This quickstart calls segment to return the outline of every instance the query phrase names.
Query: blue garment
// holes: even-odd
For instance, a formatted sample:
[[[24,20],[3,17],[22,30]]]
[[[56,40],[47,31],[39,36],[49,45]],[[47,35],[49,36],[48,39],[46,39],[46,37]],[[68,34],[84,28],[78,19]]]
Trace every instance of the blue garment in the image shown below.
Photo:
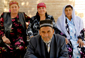
[[[56,24],[58,29],[64,34],[68,37],[65,38],[69,39],[70,37],[70,36],[67,31],[66,28],[66,22],[64,21],[66,21],[65,8],[67,5],[63,8],[62,14],[57,20]],[[83,30],[83,22],[81,18],[80,17],[75,15],[75,11],[73,6],[71,5],[70,5],[72,8],[72,18],[75,25],[76,32],[76,36],[80,38],[82,38],[82,35],[80,35],[82,30]]]
[[[75,26],[73,22],[73,19],[71,19],[71,22],[67,17],[67,20],[69,28],[70,35],[70,39],[77,40],[78,40],[77,36],[76,35],[76,31]]]
[[[78,44],[77,41],[78,39],[76,35],[76,31],[75,26],[72,18],[71,21],[67,18],[67,20],[69,28],[70,36],[70,40],[73,46],[73,58],[80,58],[80,54],[77,48]]]

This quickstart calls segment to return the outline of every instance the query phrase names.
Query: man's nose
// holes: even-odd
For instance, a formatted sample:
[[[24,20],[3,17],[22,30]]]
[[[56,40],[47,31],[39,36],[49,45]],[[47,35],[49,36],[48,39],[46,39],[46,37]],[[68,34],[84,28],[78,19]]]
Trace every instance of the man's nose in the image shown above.
[[[69,14],[69,11],[68,12]]]
[[[48,33],[45,33],[44,36],[48,36]]]

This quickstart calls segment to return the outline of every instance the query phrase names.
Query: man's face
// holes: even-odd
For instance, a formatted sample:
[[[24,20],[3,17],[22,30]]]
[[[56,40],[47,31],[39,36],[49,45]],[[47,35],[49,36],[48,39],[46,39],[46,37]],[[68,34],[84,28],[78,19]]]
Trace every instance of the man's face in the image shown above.
[[[44,27],[41,27],[39,31],[40,35],[41,35],[42,39],[45,43],[49,43],[47,42],[51,41],[52,37],[54,33],[54,29],[48,26]]]
[[[70,17],[72,17],[72,11],[73,11],[71,7],[69,7],[65,9],[65,14],[67,18]]]

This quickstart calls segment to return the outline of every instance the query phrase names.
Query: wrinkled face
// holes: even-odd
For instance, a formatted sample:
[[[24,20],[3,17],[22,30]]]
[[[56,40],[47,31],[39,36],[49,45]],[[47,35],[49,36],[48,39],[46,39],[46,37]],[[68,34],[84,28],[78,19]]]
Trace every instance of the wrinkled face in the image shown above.
[[[42,15],[46,13],[46,8],[44,7],[40,7],[36,10],[38,10],[39,15]]]
[[[65,13],[66,17],[72,17],[72,11],[73,11],[71,7],[69,7],[65,9]]]
[[[10,7],[11,13],[18,13],[19,9],[19,6],[16,4],[12,4]]]
[[[41,27],[39,31],[40,35],[41,35],[42,39],[45,43],[49,43],[47,42],[51,41],[52,37],[54,33],[54,29],[48,26],[46,27]]]

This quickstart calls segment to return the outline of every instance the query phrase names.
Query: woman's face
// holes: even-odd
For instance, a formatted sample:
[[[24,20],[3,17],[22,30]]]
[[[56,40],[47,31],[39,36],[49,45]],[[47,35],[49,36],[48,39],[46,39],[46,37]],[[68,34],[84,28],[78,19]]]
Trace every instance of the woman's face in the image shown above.
[[[18,13],[19,9],[19,6],[16,4],[12,4],[10,7],[11,13]]]
[[[45,7],[41,7],[37,9],[39,14],[40,15],[45,15],[46,12],[46,8]]]
[[[65,9],[65,13],[66,17],[72,17],[72,11],[73,11],[71,7],[69,7]]]

